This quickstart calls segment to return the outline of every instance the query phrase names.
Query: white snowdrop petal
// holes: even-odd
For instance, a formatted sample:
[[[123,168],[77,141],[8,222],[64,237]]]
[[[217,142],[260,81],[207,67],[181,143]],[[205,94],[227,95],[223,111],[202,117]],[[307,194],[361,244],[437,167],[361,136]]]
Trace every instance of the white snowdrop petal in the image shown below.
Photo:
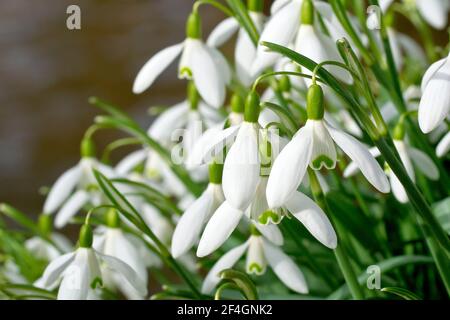
[[[332,39],[324,35],[319,34],[312,25],[301,25],[296,38],[295,47],[296,51],[305,56],[318,63],[329,60],[342,62],[342,60],[339,55],[336,47]],[[326,66],[325,68],[338,78],[347,83],[353,83],[350,75],[347,71],[335,66]],[[303,71],[308,74],[312,73],[306,69]]]
[[[266,192],[267,180],[268,178],[264,176],[265,177],[260,177],[260,180],[257,186],[255,194],[252,201],[250,205],[247,209],[247,213],[251,219],[252,219],[256,221],[262,213],[269,209],[266,198]]]
[[[290,2],[284,6],[272,16],[266,24],[260,36],[260,41],[272,42],[286,47],[293,39],[300,23],[300,14],[301,2],[296,0]],[[258,44],[256,58],[252,66],[251,71],[252,76],[256,76],[265,69],[273,65],[280,56],[279,54],[266,51],[266,47]]]
[[[407,150],[410,156],[412,163],[427,177],[432,180],[436,180],[439,179],[439,171],[437,167],[432,160],[427,154],[420,150],[409,146],[408,150]]]
[[[450,132],[448,132],[441,140],[438,144],[436,148],[436,153],[438,157],[442,157],[450,151]]]
[[[308,294],[308,287],[304,275],[291,258],[284,253],[281,249],[265,241],[264,244],[264,249],[267,261],[277,276],[287,287],[296,292],[304,294]]]
[[[422,94],[425,90],[425,89],[429,82],[434,76],[439,69],[446,63],[447,59],[447,57],[434,62],[429,68],[428,68],[422,78],[421,87]]]
[[[71,242],[65,235],[58,233],[54,232],[51,234],[51,238],[58,246],[64,253],[69,252],[71,251],[73,247]]]
[[[235,55],[234,53],[236,73],[238,78],[244,86],[250,86],[254,80],[254,78],[251,73],[251,68],[256,56],[256,48],[254,44],[245,30],[241,28],[238,34],[235,47]],[[261,32],[263,26],[264,18],[265,18],[263,14],[254,12],[250,12],[249,14],[258,32]]]
[[[391,48],[392,53],[397,70],[400,70],[403,64],[403,58],[401,49],[397,34],[397,32],[392,28],[388,28],[387,33],[388,31],[389,40]]]
[[[409,202],[407,194],[403,186],[396,176],[393,172],[394,171],[390,170],[389,175],[392,190],[393,194],[397,200],[401,203],[405,203]]]
[[[225,197],[228,203],[234,207],[241,210],[245,210],[250,204],[256,191],[258,183],[260,179],[260,163],[258,143],[258,134],[257,125],[245,122],[241,126],[235,141],[228,153],[225,160],[223,171],[222,185]]]
[[[254,78],[251,73],[251,66],[254,61],[256,53],[256,49],[253,43],[250,39],[246,31],[241,29],[238,34],[235,50],[235,66],[238,79],[239,79],[244,86],[250,86]]]
[[[316,239],[328,248],[335,249],[337,245],[337,237],[333,227],[327,216],[315,202],[305,195],[297,191],[291,197],[286,204],[286,208],[290,211],[295,218],[299,220]]]
[[[79,190],[73,194],[62,207],[55,217],[55,225],[58,229],[64,227],[77,212],[88,202],[89,198],[89,193],[83,190]]]
[[[237,134],[240,128],[240,125],[235,125],[226,129],[218,131],[204,142],[202,148],[199,152],[199,157],[203,163],[209,163],[213,161],[217,157],[224,154],[222,152],[225,147],[230,145],[234,141]],[[224,161],[223,157],[217,160],[223,163]]]
[[[249,245],[247,253],[246,266],[246,271],[249,275],[253,273],[257,275],[261,275],[265,273],[267,264],[266,260],[264,255],[263,240],[261,236],[251,236],[249,240]]]
[[[189,107],[189,103],[186,101],[182,101],[166,110],[157,117],[151,125],[148,131],[149,136],[156,140],[160,142],[169,142],[173,132],[177,129],[182,128],[186,124]]]
[[[449,113],[450,109],[450,61],[447,59],[444,65],[431,77],[424,89],[422,97],[420,101],[418,114],[419,126],[424,133],[428,133],[434,129],[446,118]]]
[[[254,221],[254,225],[257,229],[265,238],[269,240],[276,245],[280,246],[283,245],[284,241],[283,236],[278,226],[274,224],[263,225],[259,223],[255,222]]]
[[[390,189],[388,180],[384,172],[378,163],[365,146],[351,136],[343,132],[337,130],[328,125],[327,127],[331,136],[336,143],[357,165],[360,169],[362,173],[371,184],[378,190],[383,193],[388,193]]]
[[[293,0],[274,0],[272,4],[270,10],[270,12],[272,15],[279,11],[279,10],[291,1]]]
[[[108,230],[113,232],[114,242],[110,252],[106,251],[102,253],[109,255],[118,259],[122,261],[128,265],[136,272],[138,276],[142,281],[147,282],[148,275],[146,267],[144,262],[138,251],[134,244],[129,240],[121,230],[117,228]]]
[[[111,166],[107,165],[106,165],[98,161],[95,161],[95,163],[93,167],[94,168],[99,171],[108,178],[112,178],[116,176],[117,174],[113,168]],[[89,175],[93,175],[92,170],[91,172],[90,170]],[[96,182],[95,177],[93,181]]]
[[[199,93],[205,101],[205,102],[214,107],[218,108],[222,106],[225,98],[225,82],[221,74],[222,68],[218,66],[209,49],[201,42],[197,40],[190,40],[192,41],[196,41],[193,45],[190,66],[192,72],[192,76],[196,87]]]
[[[353,176],[358,173],[359,169],[358,165],[353,161],[349,163],[349,164],[346,168],[343,173],[344,178],[347,178]],[[370,154],[375,158],[381,155],[377,147],[373,147],[369,149]]]
[[[444,1],[447,0],[416,0],[416,5],[418,10],[422,16],[430,25],[436,29],[443,29],[446,27],[448,18],[447,19],[448,12],[446,9]]]
[[[61,256],[50,262],[50,263],[45,270],[42,279],[44,286],[50,286],[57,281],[59,277],[69,264],[74,260],[75,256],[75,252],[71,252]]]
[[[381,9],[382,9],[383,12],[387,12],[386,11],[390,6],[393,2],[395,0],[379,0],[379,4]]]
[[[411,37],[407,35],[398,33],[397,36],[397,40],[402,49],[405,53],[405,56],[411,57],[416,61],[422,65],[426,65],[427,58],[425,53],[422,47]]]
[[[118,259],[111,256],[105,255],[98,252],[97,253],[100,257],[109,267],[123,276],[124,280],[126,280],[140,295],[145,296],[147,293],[147,283],[143,281],[133,269],[129,265],[122,261]]]
[[[217,136],[221,134],[223,125],[219,123],[219,125],[213,127],[206,130],[199,138],[194,144],[188,155],[186,162],[186,169],[191,170],[200,166],[204,163],[203,159],[204,155],[204,151],[210,148],[211,143]]]
[[[209,272],[204,281],[202,285],[201,292],[204,294],[209,294],[215,287],[220,281],[218,274],[223,270],[233,267],[242,256],[245,252],[248,246],[248,240],[247,242],[239,246],[232,249],[222,256],[216,263]]]
[[[404,142],[402,141],[394,140],[394,144],[399,154],[401,161],[403,164],[409,177],[414,181],[415,181],[415,174],[411,159],[408,153],[408,148]]]
[[[62,281],[59,288],[57,298],[59,300],[85,300],[87,299],[90,283],[90,273],[88,261],[88,249],[84,248],[81,248],[76,251],[75,260],[65,269]]]
[[[336,152],[335,146],[333,140],[330,135],[322,120],[309,120],[312,124],[313,145],[312,149],[310,165],[314,170],[320,170],[323,166],[328,169],[334,169],[336,162],[337,157]]]
[[[284,148],[275,160],[269,177],[266,194],[268,203],[270,208],[279,208],[285,203],[300,184],[305,174],[310,161],[312,148],[312,134],[310,125],[307,124],[303,127],[302,127],[289,143]]]
[[[199,238],[201,230],[206,220],[216,208],[213,207],[214,202],[212,190],[209,186],[208,189],[194,202],[190,206],[183,214],[178,222],[172,237],[171,251],[174,258],[178,258],[190,250]]]
[[[230,17],[223,20],[213,29],[208,37],[207,41],[207,45],[211,47],[220,47],[232,37],[234,33],[236,33],[239,28],[239,24],[234,17]]]
[[[125,175],[133,170],[138,164],[143,163],[147,156],[147,150],[141,149],[143,150],[139,150],[132,152],[126,156],[116,165],[115,169],[118,175]]]
[[[216,66],[218,69],[220,75],[224,82],[224,83],[228,85],[231,81],[232,76],[230,67],[226,59],[220,51],[214,48],[209,47],[205,46],[205,47],[209,52],[214,61]],[[218,108],[218,106],[216,105],[212,105],[213,107]]]
[[[197,257],[203,257],[210,254],[218,248],[227,240],[238,224],[244,213],[244,211],[233,208],[226,200],[216,211],[211,218],[206,226],[199,243],[197,251]]]
[[[52,187],[45,201],[43,210],[45,214],[51,214],[58,209],[58,208],[69,196],[75,187],[79,180],[81,175],[81,169],[79,165],[71,168],[62,174],[56,181]]]
[[[154,81],[174,60],[181,52],[183,48],[184,44],[180,42],[179,44],[173,45],[162,50],[156,54],[149,60],[145,64],[140,70],[134,82],[133,87],[133,92],[137,94],[141,93],[151,86]]]
[[[222,129],[223,128],[224,120],[224,116],[216,109],[211,106],[210,106],[202,101],[200,101],[198,105],[198,109],[201,116],[201,117],[205,122],[206,127],[209,128],[220,125],[222,125]]]

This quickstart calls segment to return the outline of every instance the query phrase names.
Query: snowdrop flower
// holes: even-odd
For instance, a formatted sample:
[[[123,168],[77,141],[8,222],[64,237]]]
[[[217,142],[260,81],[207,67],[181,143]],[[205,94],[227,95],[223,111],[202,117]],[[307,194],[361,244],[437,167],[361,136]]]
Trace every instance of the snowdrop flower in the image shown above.
[[[410,178],[415,181],[414,166],[427,177],[432,180],[437,180],[439,177],[439,173],[438,169],[430,157],[422,151],[411,146],[404,142],[405,134],[403,124],[400,122],[395,128],[393,136],[394,144],[400,156],[400,158]],[[395,197],[399,202],[404,203],[408,202],[408,196],[403,186],[397,177],[386,163],[385,168],[388,173],[392,191]],[[344,177],[348,177],[357,173],[358,167],[352,162],[347,167],[344,172]],[[375,157],[377,157],[381,155],[377,147],[370,149],[371,154]]]
[[[429,24],[434,28],[442,30],[447,26],[448,20],[448,10],[449,12],[448,0],[416,0],[416,6],[419,12],[424,19]]]
[[[62,254],[68,252],[72,250],[72,245],[69,239],[63,235],[59,233],[52,231],[52,224],[51,217],[48,215],[44,214],[39,217],[38,223],[38,227],[43,235],[47,236],[53,243],[51,243],[45,239],[39,236],[35,236],[25,241],[25,246],[36,258],[41,259],[47,261],[52,261],[58,257]]]
[[[231,110],[225,123],[220,123],[206,130],[198,140],[194,144],[191,151],[188,155],[186,162],[186,167],[188,170],[192,170],[205,163],[209,163],[213,161],[210,157],[205,160],[205,156],[218,144],[223,140],[227,141],[227,146],[234,139],[234,135],[237,131],[238,126],[244,121],[244,100],[237,94],[233,94],[231,98],[230,107]],[[215,155],[215,157],[220,159],[224,156],[219,151]],[[231,126],[225,129],[223,128],[227,125]],[[212,156],[211,152],[209,156]]]
[[[431,65],[423,76],[421,87],[423,95],[420,101],[418,113],[419,126],[424,133],[428,133],[437,127],[447,116],[450,110],[450,60],[448,55],[447,57],[436,62]]]
[[[11,283],[22,284],[26,284],[29,282],[28,281],[22,274],[19,266],[15,263],[13,259],[7,259],[7,260],[3,262],[0,266],[0,273],[5,281],[7,281]]]
[[[366,25],[369,30],[379,30],[381,27],[380,14],[378,8],[370,7],[368,7],[367,15],[368,14],[366,21]],[[382,6],[382,1],[383,0],[379,1],[380,6]]]
[[[258,119],[260,114],[259,97],[257,93],[253,91],[248,95],[245,106],[244,121],[240,124],[228,128],[215,134],[203,147],[198,157],[202,161],[208,163],[222,153],[225,146],[231,145],[224,162],[224,169],[222,181],[223,192],[228,203],[235,208],[241,210],[245,210],[251,202],[259,180],[260,163],[259,136],[259,128]]]
[[[447,0],[417,0],[413,1],[408,1],[408,3],[414,3],[419,13],[426,22],[431,26],[436,29],[444,29],[448,22],[448,12],[450,9],[450,7]],[[395,0],[382,0],[379,1],[381,9],[385,12]]]
[[[184,185],[172,171],[169,164],[166,160],[162,159],[158,153],[148,148],[144,148],[132,152],[126,156],[117,164],[115,169],[118,175],[123,176],[133,173],[134,169],[138,168],[142,170],[139,166],[143,165],[143,170],[142,175],[145,183],[150,184],[168,195],[174,195],[178,197],[185,195],[187,191]]]
[[[323,102],[323,91],[319,85],[314,84],[308,89],[307,101],[308,122],[300,129],[275,160],[267,185],[267,200],[270,207],[274,208],[283,206],[296,190],[300,184],[309,165],[313,170],[319,170],[323,167],[332,170],[335,166],[337,157],[335,143],[353,160],[357,163],[367,180],[380,191],[385,193],[389,191],[389,185],[386,176],[374,158],[363,145],[351,136],[330,126],[323,118],[324,113]]]
[[[303,274],[291,258],[284,253],[279,247],[266,239],[256,230],[252,228],[252,234],[248,240],[243,244],[230,250],[219,259],[209,272],[202,285],[202,293],[209,294],[216,286],[220,282],[219,273],[223,270],[233,267],[247,251],[246,268],[246,273],[260,275],[264,274],[268,264],[280,280],[290,289],[296,292],[304,294],[308,293],[308,287]]]
[[[319,63],[326,60],[342,61],[332,39],[336,40],[346,35],[338,23],[331,8],[328,4],[317,1],[307,0],[289,0],[287,1],[275,1],[272,7],[272,16],[266,24],[260,36],[260,42],[272,42],[284,46],[289,46],[295,39],[295,50]],[[280,58],[279,54],[272,52],[267,52],[266,47],[260,44],[257,46],[257,54],[251,70],[253,75],[258,75],[265,69],[273,65]],[[319,11],[326,22],[328,30],[332,31],[333,38],[329,38],[317,31],[317,26],[313,26],[315,12],[314,7]],[[325,67],[343,80],[350,83],[351,79],[348,73],[333,67]]]
[[[269,207],[266,196],[268,176],[262,177],[254,199],[247,211],[248,216],[254,220],[264,225],[271,223],[277,224],[289,213],[303,224],[310,233],[320,242],[327,247],[333,249],[337,247],[337,237],[333,227],[327,216],[317,204],[307,196],[296,190],[284,206],[277,208],[273,208]]]
[[[420,87],[414,85],[409,87],[403,92],[403,96],[407,106],[407,110],[409,111],[413,110],[417,110],[422,93]],[[389,99],[381,108],[381,114],[386,123],[389,123],[394,120],[398,118],[399,114],[393,102]]]
[[[295,42],[295,51],[296,51],[305,56],[318,63],[331,60],[332,61],[337,61],[342,62],[342,59],[339,54],[333,40],[320,32],[316,26],[314,26],[314,7],[311,0],[304,0],[302,7],[301,23]],[[352,81],[350,74],[344,69],[334,66],[326,66],[325,68],[335,75],[336,77],[350,84]],[[309,78],[304,80],[309,84],[311,84]],[[306,73],[311,74],[310,70],[304,70]]]
[[[58,229],[64,227],[70,220],[81,208],[87,204],[100,205],[102,195],[98,188],[96,180],[93,174],[93,169],[99,170],[101,173],[110,178],[115,175],[113,169],[99,162],[95,157],[94,145],[91,139],[84,139],[82,143],[81,150],[82,157],[79,163],[62,174],[56,181],[52,187],[45,201],[43,210],[44,214],[52,214],[59,209],[55,219],[55,225]]]
[[[238,21],[233,17],[224,20],[212,31],[207,41],[207,44],[212,47],[218,47],[231,38],[234,33],[238,32],[235,48],[234,57],[237,77],[244,86],[250,86],[254,78],[251,74],[251,70],[250,69],[256,55],[256,50],[255,46],[245,30],[240,26]],[[263,1],[249,1],[248,12],[258,32],[261,32],[265,20],[265,16],[262,12],[263,8]]]
[[[283,206],[275,207],[269,207],[266,197],[267,176],[269,173],[271,161],[275,157],[277,153],[271,153],[270,157],[264,158],[260,166],[259,176],[259,180],[250,202],[245,209],[239,209],[235,207],[227,200],[216,210],[206,226],[199,243],[197,252],[197,256],[202,257],[209,254],[218,248],[226,241],[237,226],[244,214],[253,221],[259,221],[254,225],[274,243],[279,243],[281,240],[270,229],[276,226],[270,223],[279,223],[284,216],[289,212],[297,219],[304,224],[311,234],[327,247],[335,248],[337,243],[336,235],[332,226],[328,219],[321,209],[310,199],[299,192],[294,192],[292,196]],[[270,145],[276,146],[272,149],[277,150],[276,140],[271,140]],[[270,153],[263,150],[262,155]],[[267,235],[267,232],[271,232],[272,236]]]
[[[445,135],[438,144],[436,148],[436,154],[438,157],[442,157],[447,154],[450,150],[450,132],[448,132]]]
[[[277,0],[272,6],[272,15],[265,25],[260,37],[260,41],[273,42],[287,47],[294,38],[299,26],[302,3],[303,0],[295,0],[281,1]],[[265,47],[260,44],[257,47],[256,58],[251,67],[251,74],[255,76],[259,75],[263,70],[273,65],[280,56],[279,54],[272,52],[267,52]]]
[[[141,93],[152,85],[155,79],[181,54],[178,70],[178,77],[193,80],[203,99],[210,105],[216,108],[221,107],[225,98],[226,86],[231,79],[229,67],[225,59],[219,51],[206,45],[201,39],[201,19],[197,12],[192,12],[188,19],[186,30],[187,38],[181,43],[166,48],[154,55],[142,68],[139,72],[134,82],[133,88],[133,92],[137,94]]]
[[[57,297],[58,300],[84,300],[88,298],[89,293],[97,284],[102,282],[102,275],[100,267],[101,262],[105,263],[106,265],[122,275],[124,280],[137,290],[142,296],[146,295],[147,290],[145,285],[136,273],[130,266],[118,259],[107,255],[104,255],[92,248],[92,244],[93,234],[90,225],[86,224],[81,227],[80,233],[79,248],[73,252],[60,256],[49,264],[44,272],[43,279],[43,285],[46,287],[50,286],[61,278],[62,278]]]
[[[147,283],[148,276],[144,259],[143,260],[138,249],[123,232],[120,228],[120,219],[116,210],[112,209],[108,211],[106,218],[107,227],[99,229],[99,234],[94,237],[93,247],[99,252],[105,255],[113,257],[125,263],[132,268],[142,283]],[[123,275],[112,270],[101,266],[104,284],[113,288],[117,287],[130,299],[142,299],[145,297],[139,294],[123,277]]]
[[[397,68],[400,69],[404,64],[404,57],[408,57],[408,58],[416,63],[421,66],[425,66],[427,60],[426,55],[423,49],[417,43],[413,38],[405,34],[404,34],[389,28],[391,45],[393,52],[394,58]]]
[[[187,100],[177,104],[167,109],[156,118],[149,128],[147,132],[149,136],[165,146],[173,144],[173,134],[175,130],[182,129],[187,129],[187,132],[195,135],[195,130],[199,123],[207,128],[208,128],[213,126],[224,120],[218,111],[205,103],[200,98],[193,82],[189,82],[187,90]],[[186,147],[189,151],[189,146]]]
[[[190,250],[194,244],[198,241],[199,236],[202,229],[205,224],[210,218],[214,212],[222,203],[225,199],[223,193],[221,184],[222,178],[222,165],[213,163],[209,166],[210,178],[210,182],[201,196],[192,203],[184,213],[178,222],[172,237],[171,251],[174,258],[178,258]]]

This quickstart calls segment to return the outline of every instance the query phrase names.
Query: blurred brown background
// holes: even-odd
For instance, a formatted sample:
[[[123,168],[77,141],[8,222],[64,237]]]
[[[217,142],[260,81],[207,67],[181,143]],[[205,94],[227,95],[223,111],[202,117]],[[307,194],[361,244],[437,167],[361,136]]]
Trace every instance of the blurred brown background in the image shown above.
[[[8,202],[28,213],[39,213],[44,199],[38,192],[40,186],[49,186],[67,168],[75,164],[79,158],[79,142],[84,132],[99,111],[87,103],[87,97],[94,95],[126,108],[145,128],[151,121],[146,110],[151,105],[169,105],[183,99],[185,82],[176,80],[176,63],[159,79],[150,90],[137,97],[131,93],[132,82],[139,68],[158,50],[183,40],[185,20],[190,11],[193,1],[189,0],[31,0],[1,0],[0,6],[0,202]],[[82,29],[70,31],[66,27],[66,7],[71,4],[80,5]],[[224,17],[219,11],[205,6],[201,8],[205,33]]]

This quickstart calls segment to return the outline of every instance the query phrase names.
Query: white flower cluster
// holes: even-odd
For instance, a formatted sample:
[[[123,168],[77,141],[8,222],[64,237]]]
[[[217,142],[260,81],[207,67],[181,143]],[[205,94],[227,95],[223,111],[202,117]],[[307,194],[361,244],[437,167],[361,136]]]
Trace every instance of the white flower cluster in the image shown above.
[[[383,154],[375,147],[368,147],[362,124],[345,107],[334,91],[322,83],[316,73],[265,47],[264,42],[270,42],[286,47],[319,64],[342,84],[351,88],[356,80],[351,70],[342,67],[345,62],[334,42],[344,37],[354,41],[326,1],[299,0],[275,0],[272,5],[269,18],[263,14],[261,1],[249,1],[248,15],[260,37],[257,46],[237,16],[229,17],[217,25],[206,40],[202,37],[200,16],[196,8],[188,18],[186,39],[157,53],[145,63],[134,81],[133,92],[138,94],[147,90],[164,70],[179,56],[178,77],[189,80],[186,100],[162,112],[153,122],[147,132],[148,136],[172,154],[171,162],[153,148],[146,146],[129,154],[113,167],[97,161],[89,138],[82,147],[82,158],[78,164],[61,175],[50,190],[43,208],[44,216],[56,214],[54,224],[56,228],[63,228],[81,211],[110,204],[93,175],[93,168],[109,179],[126,180],[136,183],[114,184],[139,213],[145,223],[176,260],[193,272],[197,269],[194,253],[200,258],[219,252],[219,257],[204,280],[201,293],[211,294],[220,280],[219,271],[234,267],[246,253],[245,272],[261,276],[268,265],[284,285],[299,294],[309,293],[307,279],[295,261],[284,249],[285,238],[279,226],[283,219],[298,220],[315,239],[329,249],[337,249],[338,238],[326,208],[312,197],[308,187],[313,188],[314,176],[320,182],[318,188],[325,195],[330,189],[330,170],[343,170],[342,180],[361,172],[375,193],[392,193],[401,203],[408,202],[408,195],[399,179],[387,164],[383,166],[375,159]],[[106,208],[107,223],[80,235],[79,249],[66,254],[70,247],[58,234],[52,233],[53,242],[62,246],[58,250],[50,243],[33,237],[26,246],[37,255],[52,262],[35,285],[44,288],[59,286],[58,299],[99,299],[98,284],[117,291],[134,300],[147,295],[148,267],[161,267],[163,261],[144,246],[154,243],[116,210]],[[388,125],[394,123],[393,137],[395,146],[408,175],[415,181],[414,165],[428,179],[439,180],[439,170],[428,154],[411,145],[403,122],[418,109],[418,123],[423,133],[434,132],[438,138],[445,134],[437,146],[437,155],[443,158],[450,149],[448,118],[450,107],[450,59],[446,57],[432,64],[423,76],[421,86],[404,91],[408,109],[400,115],[389,100],[380,112]],[[405,66],[406,56],[425,56],[415,41],[389,26],[394,59],[398,70]],[[448,1],[413,1],[421,17],[433,27],[442,29],[447,25]],[[171,201],[174,207],[163,210],[162,199],[140,196],[137,185],[147,186]],[[174,164],[183,168],[194,183],[205,188],[201,194],[193,192],[173,170]],[[237,37],[233,61],[229,63],[218,49],[236,33]],[[264,83],[261,77],[266,71],[276,71],[265,92],[260,95],[252,84]],[[350,20],[364,45],[368,42],[357,19],[350,15]],[[381,1],[382,11],[387,12],[392,1]],[[374,43],[381,43],[378,31],[373,30]],[[239,235],[228,242],[233,233]]]

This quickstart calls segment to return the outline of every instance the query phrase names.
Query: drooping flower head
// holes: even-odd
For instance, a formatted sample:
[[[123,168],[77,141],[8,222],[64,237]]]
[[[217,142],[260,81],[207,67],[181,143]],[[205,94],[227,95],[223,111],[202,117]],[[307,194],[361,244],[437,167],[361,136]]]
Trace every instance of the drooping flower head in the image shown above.
[[[181,54],[178,70],[178,77],[193,80],[203,99],[210,105],[216,108],[221,107],[225,98],[226,86],[231,79],[229,67],[225,59],[219,51],[205,44],[201,38],[201,18],[197,12],[192,12],[188,18],[186,28],[186,38],[183,42],[164,49],[152,57],[140,70],[135,80],[133,87],[133,92],[137,94],[142,92],[151,86],[156,78]]]
[[[79,248],[72,252],[61,256],[51,262],[46,269],[43,276],[43,285],[47,287],[61,280],[58,291],[57,300],[83,300],[87,299],[90,291],[94,289],[97,285],[102,283],[102,275],[100,263],[104,263],[111,268],[123,276],[123,281],[126,281],[143,296],[147,293],[146,285],[131,267],[122,261],[111,256],[102,254],[92,248],[93,238],[92,227],[88,224],[84,224],[80,230]]]
[[[275,161],[267,184],[267,198],[269,206],[274,208],[283,206],[290,198],[302,181],[308,167],[314,170],[319,170],[323,167],[334,170],[337,159],[336,144],[357,164],[368,181],[381,192],[389,192],[389,184],[383,171],[377,162],[364,145],[348,134],[332,127],[324,118],[323,93],[320,85],[314,84],[309,87],[307,98],[307,106],[308,120],[281,152]]]

